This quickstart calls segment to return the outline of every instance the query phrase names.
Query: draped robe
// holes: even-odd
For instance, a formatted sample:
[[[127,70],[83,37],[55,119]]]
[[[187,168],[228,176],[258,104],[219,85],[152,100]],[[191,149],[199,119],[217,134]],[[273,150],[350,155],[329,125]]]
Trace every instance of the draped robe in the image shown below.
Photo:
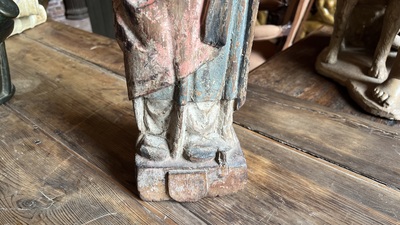
[[[192,89],[183,93],[191,93],[192,97],[188,96],[182,96],[192,99],[197,97],[200,101],[214,100],[219,98],[226,99],[239,99],[238,104],[241,105],[244,101],[247,82],[247,70],[248,59],[251,47],[252,29],[251,25],[257,11],[257,0],[227,0],[228,11],[225,16],[214,12],[219,12],[222,0],[114,0],[114,7],[116,14],[117,40],[124,52],[128,91],[130,99],[151,94],[160,90],[177,84],[179,80],[185,79],[191,75],[197,76],[194,82],[206,84],[204,85],[194,84]],[[213,33],[214,29],[224,30],[220,25],[225,27],[225,42],[219,43],[221,37],[214,37],[219,40],[211,40],[207,34]]]

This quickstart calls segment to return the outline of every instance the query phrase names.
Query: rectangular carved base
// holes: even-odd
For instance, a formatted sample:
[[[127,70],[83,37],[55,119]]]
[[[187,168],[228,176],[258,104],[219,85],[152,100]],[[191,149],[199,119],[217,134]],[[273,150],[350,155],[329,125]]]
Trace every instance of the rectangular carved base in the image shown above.
[[[181,158],[160,162],[151,162],[136,154],[137,174],[137,179],[138,189],[141,199],[148,201],[153,201],[174,200],[180,202],[193,202],[205,197],[212,197],[221,196],[234,193],[244,188],[247,181],[247,166],[240,148],[229,153],[227,162],[223,165],[219,165],[216,161],[212,161],[204,163],[192,163]]]

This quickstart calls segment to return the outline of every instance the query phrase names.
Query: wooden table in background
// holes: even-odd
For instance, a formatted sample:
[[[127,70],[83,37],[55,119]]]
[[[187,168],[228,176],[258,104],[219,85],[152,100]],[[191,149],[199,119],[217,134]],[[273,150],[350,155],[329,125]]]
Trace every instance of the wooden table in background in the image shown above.
[[[0,107],[0,224],[248,224],[400,224],[400,127],[398,123],[366,115],[348,98],[345,90],[329,80],[317,75],[312,68],[317,53],[327,44],[327,37],[315,36],[294,45],[251,73],[247,104],[235,114],[235,127],[247,159],[249,179],[246,189],[236,194],[212,199],[207,198],[195,203],[157,202],[143,202],[138,198],[135,187],[134,166],[135,141],[137,137],[131,102],[127,100],[122,54],[115,41],[53,22],[48,22],[6,41],[13,82],[17,91],[12,100]]]

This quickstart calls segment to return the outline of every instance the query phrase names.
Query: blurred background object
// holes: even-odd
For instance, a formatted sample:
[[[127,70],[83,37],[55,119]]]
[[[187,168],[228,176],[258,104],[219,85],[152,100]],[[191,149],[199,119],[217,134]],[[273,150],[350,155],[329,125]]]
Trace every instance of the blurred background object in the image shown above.
[[[301,39],[305,37],[311,33],[319,29],[323,26],[333,26],[334,20],[334,15],[336,8],[336,0],[317,0],[313,6],[310,11],[307,19],[304,23],[297,37],[298,37],[297,40]]]
[[[100,34],[107,37],[114,38],[115,38],[114,21],[114,13],[112,9],[112,0],[86,0],[87,6],[89,10],[89,14],[92,28],[94,33]]]
[[[15,20],[14,18],[14,28],[10,36],[20,33],[28,29],[30,29],[40,24],[45,22],[47,19],[47,14],[45,8],[41,5],[39,4],[38,0],[14,0],[14,1],[17,5],[19,9],[19,14]]]
[[[333,19],[336,7],[336,0],[261,0],[260,5],[257,25],[255,29],[255,36],[252,53],[250,61],[250,69],[252,70],[260,65],[277,53],[289,47],[294,43],[305,37],[311,33],[319,29],[323,26],[333,26]]]
[[[40,4],[46,9],[47,9],[49,0],[39,0],[39,4]]]
[[[18,16],[19,12],[18,6],[11,0],[1,0],[0,3],[0,104],[2,104],[9,100],[13,96],[15,89],[11,82],[8,60],[4,40],[12,33],[14,26],[14,18]]]
[[[66,9],[66,5],[64,1],[65,0],[39,0],[40,4],[41,4],[46,8],[47,14],[50,19],[54,21],[60,22],[73,27],[90,32],[93,32],[91,22],[89,16],[89,8],[88,8],[85,0],[80,0],[83,5],[83,9],[84,7],[86,9],[86,13],[82,13],[84,14],[73,19],[69,18],[66,16],[68,9]],[[67,6],[71,6],[73,7],[75,5],[70,4]],[[85,10],[79,10],[77,11],[85,12]]]
[[[64,2],[66,10],[65,14],[67,19],[73,20],[77,20],[86,18],[89,16],[88,11],[88,9],[84,0],[64,0]]]

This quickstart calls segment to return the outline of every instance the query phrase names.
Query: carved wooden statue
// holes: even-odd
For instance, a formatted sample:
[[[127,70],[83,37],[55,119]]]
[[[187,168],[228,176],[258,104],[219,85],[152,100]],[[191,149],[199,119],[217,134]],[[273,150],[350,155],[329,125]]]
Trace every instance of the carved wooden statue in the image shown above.
[[[138,189],[142,199],[152,201],[173,199],[177,201],[196,201],[203,197],[224,195],[235,192],[244,187],[247,175],[246,163],[232,124],[232,115],[234,110],[239,108],[244,103],[247,83],[248,61],[252,40],[252,25],[255,19],[258,1],[253,0],[114,0],[114,9],[116,13],[116,28],[117,38],[124,55],[129,97],[134,101],[134,109],[138,127],[141,133],[138,141],[136,159]]]
[[[335,16],[335,22],[334,29],[329,47],[320,54],[316,66],[319,73],[332,78],[347,87],[354,100],[367,111],[376,115],[392,119],[400,119],[400,69],[398,68],[400,63],[400,58],[394,59],[397,53],[390,50],[398,48],[398,39],[395,39],[400,30],[400,4],[395,0],[387,0],[383,1],[371,0],[338,0]]]

